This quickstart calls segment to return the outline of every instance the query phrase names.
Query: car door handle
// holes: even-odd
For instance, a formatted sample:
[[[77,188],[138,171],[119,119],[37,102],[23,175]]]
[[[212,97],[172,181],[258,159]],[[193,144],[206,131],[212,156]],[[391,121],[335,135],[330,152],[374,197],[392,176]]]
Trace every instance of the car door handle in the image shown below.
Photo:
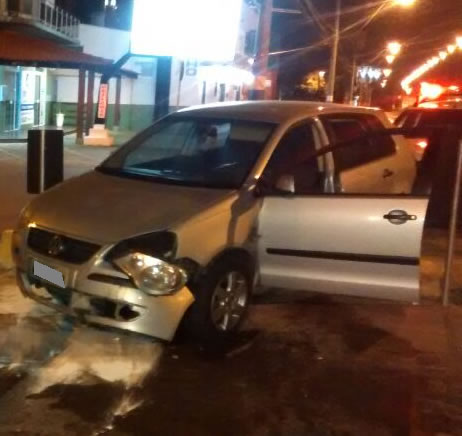
[[[414,221],[418,220],[416,215],[409,214],[405,211],[401,210],[394,210],[392,211],[391,211],[387,214],[383,216],[384,219],[390,221],[390,223],[395,224],[397,225],[406,223],[408,221]]]
[[[384,169],[383,174],[383,178],[393,177],[392,176],[394,175],[394,171],[392,171],[389,169]]]

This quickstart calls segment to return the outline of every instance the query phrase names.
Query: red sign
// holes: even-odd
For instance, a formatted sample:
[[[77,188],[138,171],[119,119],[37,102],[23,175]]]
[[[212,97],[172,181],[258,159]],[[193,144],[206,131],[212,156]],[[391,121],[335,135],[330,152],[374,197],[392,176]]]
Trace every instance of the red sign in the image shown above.
[[[101,84],[100,87],[99,91],[98,110],[98,118],[101,119],[106,119],[108,100],[108,84]]]

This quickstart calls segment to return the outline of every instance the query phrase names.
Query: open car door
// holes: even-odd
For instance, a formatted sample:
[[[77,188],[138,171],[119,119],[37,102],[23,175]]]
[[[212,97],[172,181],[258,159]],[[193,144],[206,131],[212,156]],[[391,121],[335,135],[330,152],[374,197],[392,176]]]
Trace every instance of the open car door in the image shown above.
[[[381,193],[377,188],[377,180],[370,180],[370,193],[366,180],[357,192],[352,192],[341,185],[342,167],[329,168],[320,164],[323,156],[318,153],[315,159],[295,162],[290,168],[275,161],[289,152],[280,151],[274,154],[268,165],[269,170],[263,176],[264,183],[270,187],[265,193],[259,219],[259,245],[258,249],[261,285],[265,286],[415,302],[419,300],[419,272],[422,238],[430,191],[416,195],[412,190],[415,180],[409,180],[407,192],[400,195],[388,192],[386,183]],[[351,145],[359,164],[354,164],[354,156],[349,160],[348,175],[364,181],[363,173],[367,172],[373,176],[374,159],[381,159],[380,150],[374,150],[369,159],[361,155],[353,140]],[[314,149],[308,136],[303,144],[288,143],[283,137],[278,147]],[[328,193],[326,180],[334,180],[334,189]],[[326,161],[336,162],[336,156],[334,152]],[[284,174],[274,171],[279,167],[284,168]],[[326,148],[324,156],[328,155],[333,150]],[[345,146],[343,154],[348,152],[349,148]],[[384,176],[380,173],[375,176],[379,178]],[[296,156],[303,156],[298,150]]]

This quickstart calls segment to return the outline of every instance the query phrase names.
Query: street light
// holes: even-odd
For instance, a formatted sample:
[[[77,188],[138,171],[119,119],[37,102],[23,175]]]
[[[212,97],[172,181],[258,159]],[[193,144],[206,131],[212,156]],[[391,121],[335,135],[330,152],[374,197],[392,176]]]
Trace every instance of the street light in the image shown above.
[[[333,102],[334,98],[335,83],[338,52],[340,36],[341,0],[336,0],[336,17],[334,29],[335,29],[332,47],[331,58],[329,70],[329,74],[326,92],[326,102]],[[389,5],[394,6],[398,6],[407,8],[413,6],[417,0],[385,0],[372,15],[372,18],[366,22],[366,24],[363,28],[367,26],[375,17],[377,15]],[[393,63],[395,55],[394,54],[393,58],[389,64]],[[462,39],[461,37],[460,46],[462,49]],[[356,69],[354,65],[353,73],[354,75]]]
[[[396,56],[401,52],[402,44],[396,41],[394,41],[389,43],[388,42],[387,49],[390,55]]]
[[[404,7],[410,7],[414,5],[416,1],[417,0],[393,0],[393,4]]]
[[[438,52],[438,56],[434,56],[418,67],[411,72],[406,78],[402,80],[401,85],[404,91],[409,95],[412,93],[412,83],[414,82],[442,62],[444,62],[449,56],[453,55],[458,47],[462,50],[462,36],[458,36],[456,39],[457,46],[453,44],[447,45],[447,51],[442,50]]]
[[[387,63],[390,65],[394,62],[395,58],[395,56],[393,55],[387,55],[385,59],[386,59]]]
[[[456,43],[459,49],[462,49],[462,36],[458,36],[456,39]]]

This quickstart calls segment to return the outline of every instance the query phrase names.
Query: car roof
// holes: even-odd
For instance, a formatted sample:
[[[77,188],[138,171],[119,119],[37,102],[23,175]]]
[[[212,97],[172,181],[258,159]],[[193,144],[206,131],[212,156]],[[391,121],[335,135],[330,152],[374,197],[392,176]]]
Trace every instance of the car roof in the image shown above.
[[[376,113],[380,109],[359,107],[331,103],[317,102],[289,101],[245,101],[243,102],[235,102],[212,104],[192,107],[180,110],[177,114],[215,118],[230,118],[254,121],[263,121],[281,124],[281,123],[306,116],[307,117],[330,113]]]
[[[438,107],[434,107],[430,108],[426,107],[410,107],[403,109],[403,113],[406,112],[416,111],[429,112],[451,111],[457,111],[457,112],[462,110],[462,108],[458,108]]]

